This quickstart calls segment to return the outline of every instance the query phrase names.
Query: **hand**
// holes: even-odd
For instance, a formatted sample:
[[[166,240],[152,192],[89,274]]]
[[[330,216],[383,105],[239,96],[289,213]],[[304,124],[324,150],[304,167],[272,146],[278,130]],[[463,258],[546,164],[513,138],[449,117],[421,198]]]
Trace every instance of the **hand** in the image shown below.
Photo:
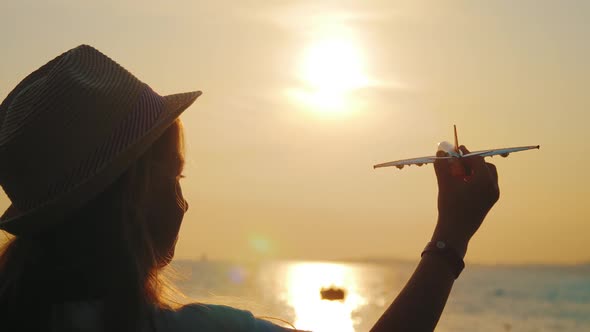
[[[468,242],[480,226],[489,211],[499,198],[498,176],[496,168],[493,164],[484,162],[483,157],[475,156],[459,159],[455,158],[449,159],[437,160],[434,165],[439,189],[438,198],[438,207],[439,215],[437,224],[432,241],[442,240],[446,241],[458,251],[460,255],[465,256]],[[460,146],[463,154],[470,153],[465,147]]]

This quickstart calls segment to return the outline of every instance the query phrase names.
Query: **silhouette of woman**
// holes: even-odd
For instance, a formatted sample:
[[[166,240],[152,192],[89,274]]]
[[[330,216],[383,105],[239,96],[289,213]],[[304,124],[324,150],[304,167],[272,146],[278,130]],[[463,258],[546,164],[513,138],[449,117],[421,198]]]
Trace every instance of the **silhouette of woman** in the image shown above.
[[[184,163],[182,126],[178,116],[196,100],[200,92],[161,96],[105,55],[90,46],[82,45],[62,54],[29,75],[14,88],[0,105],[0,184],[12,202],[0,219],[0,228],[12,234],[0,254],[0,324],[10,331],[225,331],[265,332],[292,331],[255,317],[249,312],[219,305],[193,304],[175,307],[163,296],[166,285],[159,273],[172,259],[180,226],[188,205],[183,197],[180,184]],[[478,157],[466,160],[473,173],[459,178],[450,173],[451,165],[446,162],[435,163],[439,189],[439,219],[430,245],[424,251],[421,262],[407,285],[374,327],[372,331],[431,331],[437,323],[453,283],[460,272],[468,242],[499,195],[495,168]]]

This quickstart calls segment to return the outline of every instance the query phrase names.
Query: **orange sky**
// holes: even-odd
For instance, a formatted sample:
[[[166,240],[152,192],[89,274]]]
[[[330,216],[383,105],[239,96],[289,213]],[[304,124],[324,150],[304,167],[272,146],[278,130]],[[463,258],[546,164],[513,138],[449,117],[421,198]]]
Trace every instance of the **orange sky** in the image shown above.
[[[432,232],[436,216],[436,184],[432,167],[372,170],[373,163],[432,154],[439,140],[452,140],[452,124],[458,125],[460,142],[473,149],[539,144],[542,150],[517,153],[506,159],[492,158],[500,173],[501,198],[473,240],[467,260],[484,263],[552,262],[569,263],[590,260],[590,188],[590,174],[584,170],[590,161],[587,128],[589,122],[590,50],[590,3],[582,1],[459,1],[442,3],[414,1],[326,1],[272,2],[259,0],[237,1],[54,1],[50,3],[10,0],[0,2],[0,38],[2,42],[0,68],[0,98],[4,98],[22,77],[60,53],[83,42],[97,47],[163,94],[199,89],[205,93],[182,117],[185,124],[189,159],[183,189],[191,205],[182,229],[177,255],[183,258],[198,258],[204,253],[215,259],[249,259],[265,257],[320,259],[378,256],[416,259]],[[7,207],[8,199],[0,195],[0,209]]]

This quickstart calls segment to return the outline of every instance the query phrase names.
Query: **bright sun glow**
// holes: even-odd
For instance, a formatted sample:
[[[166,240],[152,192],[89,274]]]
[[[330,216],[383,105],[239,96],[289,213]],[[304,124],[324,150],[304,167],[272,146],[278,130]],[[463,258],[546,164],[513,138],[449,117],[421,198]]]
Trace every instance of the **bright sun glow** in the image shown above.
[[[304,84],[303,88],[293,91],[294,96],[300,101],[318,111],[325,112],[333,112],[346,110],[351,104],[350,92],[368,86],[368,79],[364,73],[363,60],[359,49],[351,39],[324,39],[313,44],[305,51],[299,75]]]

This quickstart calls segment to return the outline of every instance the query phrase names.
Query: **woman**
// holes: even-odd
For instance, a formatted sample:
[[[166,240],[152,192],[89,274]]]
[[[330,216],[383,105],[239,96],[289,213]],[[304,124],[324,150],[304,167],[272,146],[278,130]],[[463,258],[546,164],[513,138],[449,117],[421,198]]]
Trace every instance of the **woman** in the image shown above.
[[[106,56],[89,46],[83,45],[66,52],[26,77],[0,105],[0,182],[12,204],[0,219],[0,228],[14,235],[0,254],[0,323],[14,331],[48,330],[105,331],[221,331],[268,332],[288,330],[254,317],[251,313],[224,306],[195,304],[173,309],[164,299],[165,284],[159,277],[159,272],[172,259],[180,225],[188,206],[182,195],[179,182],[184,164],[182,130],[178,116],[196,100],[200,91],[162,97]],[[451,172],[453,164],[443,162],[435,164],[439,187],[439,220],[430,245],[425,249],[421,262],[406,287],[374,327],[372,331],[428,331],[433,329],[441,313],[453,282],[460,272],[468,242],[499,195],[495,168],[479,157],[466,160],[473,174],[458,177]]]

